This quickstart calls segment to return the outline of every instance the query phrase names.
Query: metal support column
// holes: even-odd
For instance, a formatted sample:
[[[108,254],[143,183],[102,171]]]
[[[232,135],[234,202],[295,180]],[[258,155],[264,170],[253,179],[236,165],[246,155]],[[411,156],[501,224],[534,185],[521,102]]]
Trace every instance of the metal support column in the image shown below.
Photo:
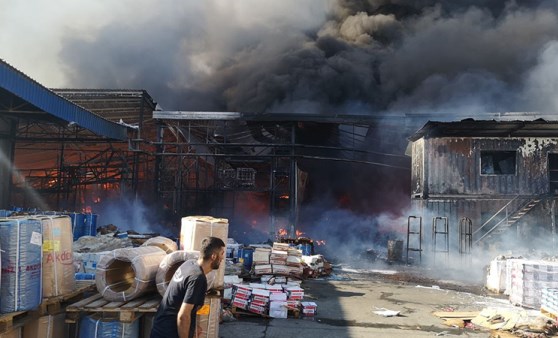
[[[409,252],[418,252],[420,262],[422,259],[422,233],[423,229],[422,222],[422,217],[418,216],[409,216],[408,219],[407,240],[406,257],[406,263],[409,264]],[[410,243],[411,239],[413,242],[412,246]],[[418,222],[418,229],[417,226],[417,220]]]
[[[297,199],[298,191],[298,169],[294,145],[296,144],[295,124],[293,123],[291,126],[291,153],[290,162],[291,166],[290,171],[290,187],[289,191],[290,207],[290,214],[289,221],[290,225],[289,234],[290,238],[296,238],[296,232],[298,217],[298,197]]]
[[[459,227],[459,252],[461,256],[466,255],[470,255],[472,252],[473,234],[472,225],[471,219],[464,217],[460,220]]]
[[[449,256],[449,229],[448,218],[446,217],[436,216],[438,217],[433,217],[432,226],[432,249],[435,261],[437,253],[445,254],[447,263]],[[439,246],[438,240],[439,237],[441,237],[442,244]]]

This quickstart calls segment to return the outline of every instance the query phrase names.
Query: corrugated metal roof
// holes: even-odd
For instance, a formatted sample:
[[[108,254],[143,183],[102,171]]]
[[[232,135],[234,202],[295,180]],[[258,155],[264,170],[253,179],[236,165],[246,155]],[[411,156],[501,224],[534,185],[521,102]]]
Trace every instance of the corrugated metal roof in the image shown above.
[[[127,130],[126,126],[109,121],[61,97],[4,61],[0,59],[0,87],[31,104],[46,113],[69,122],[73,122],[80,126],[93,132],[98,135],[110,138],[123,140],[127,139]]]
[[[438,137],[558,137],[558,121],[548,121],[541,119],[530,121],[492,121],[469,119],[457,122],[438,122],[428,121],[422,128],[409,138],[410,141],[415,141],[423,137],[427,138]]]

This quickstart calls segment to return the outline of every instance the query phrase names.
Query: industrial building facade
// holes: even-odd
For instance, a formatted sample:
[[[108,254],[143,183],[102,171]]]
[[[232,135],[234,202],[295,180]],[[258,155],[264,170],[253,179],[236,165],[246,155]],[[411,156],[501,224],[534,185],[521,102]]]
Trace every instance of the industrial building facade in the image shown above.
[[[298,209],[304,196],[308,174],[303,168],[306,161],[318,161],[325,166],[339,162],[404,167],[409,165],[403,154],[396,159],[368,150],[365,143],[375,135],[378,120],[370,117],[345,115],[325,116],[297,114],[269,114],[222,112],[189,112],[161,111],[151,96],[144,90],[68,89],[48,89],[4,62],[0,62],[1,107],[0,146],[2,153],[0,208],[24,207],[45,210],[90,211],[107,201],[125,198],[140,199],[172,222],[186,215],[209,214],[234,220],[257,199],[260,210],[248,210],[264,216],[270,235],[285,228],[293,233],[298,217]]]

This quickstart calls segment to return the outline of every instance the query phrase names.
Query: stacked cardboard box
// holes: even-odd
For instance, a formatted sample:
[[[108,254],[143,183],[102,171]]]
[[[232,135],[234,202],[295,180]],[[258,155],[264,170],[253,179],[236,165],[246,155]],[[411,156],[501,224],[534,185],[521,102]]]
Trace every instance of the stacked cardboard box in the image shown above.
[[[301,287],[297,286],[290,285],[286,285],[282,287],[287,294],[287,299],[290,300],[294,300],[299,301],[303,299],[304,297],[304,291]]]
[[[289,270],[286,265],[287,260],[288,256],[288,244],[282,243],[274,243],[273,246],[270,257],[270,262],[272,266],[272,273],[279,275],[288,275]]]
[[[541,292],[541,309],[543,309],[553,314],[558,314],[558,289],[556,288],[546,288],[548,289],[543,289]]]
[[[249,285],[239,284],[234,284],[232,290],[232,305],[235,307],[243,309],[247,309],[248,307],[249,301],[252,291],[252,290]]]
[[[219,338],[219,320],[221,309],[221,301],[219,296],[209,295],[205,297],[204,305],[197,311],[196,322],[196,328],[199,329],[199,333],[197,337],[202,338]]]
[[[492,260],[488,270],[486,284],[486,288],[491,291],[497,293],[503,293],[506,288],[506,259],[503,257],[499,257]]]
[[[276,284],[272,285],[263,283],[235,284],[233,287],[232,305],[237,308],[243,309],[255,313],[263,315],[268,315],[274,318],[287,318],[288,310],[302,310],[301,303],[304,297],[304,291],[300,286],[300,282],[292,282],[287,284]],[[311,311],[312,307],[308,304],[307,315],[311,315],[315,313],[315,302],[314,304],[314,312]]]
[[[228,235],[228,219],[216,218],[209,216],[188,216],[181,219],[180,250],[193,251],[199,251],[201,248],[202,239],[208,236],[218,237],[225,243],[227,243]],[[217,271],[213,287],[217,289],[223,288],[224,282],[225,268],[226,264],[222,263]]]
[[[315,315],[317,312],[317,304],[314,302],[301,302],[302,314],[305,316],[315,316]]]
[[[272,272],[272,266],[270,263],[270,258],[271,248],[261,247],[256,247],[253,254],[254,274],[259,275],[268,274]]]
[[[257,288],[253,288],[252,293],[250,297],[250,303],[247,309],[251,312],[259,314],[268,314],[268,309],[270,298],[269,299],[270,293],[268,290]]]
[[[537,309],[541,308],[542,290],[545,289],[558,288],[558,263],[545,261],[517,260],[507,260],[510,262],[510,274],[507,276],[511,279],[509,283],[510,287],[509,297],[512,303],[526,307]]]

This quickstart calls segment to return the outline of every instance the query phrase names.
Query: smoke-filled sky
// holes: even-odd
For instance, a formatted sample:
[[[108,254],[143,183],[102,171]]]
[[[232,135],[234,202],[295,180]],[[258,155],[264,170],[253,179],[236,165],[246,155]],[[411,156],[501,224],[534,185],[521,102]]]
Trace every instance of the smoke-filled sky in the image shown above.
[[[229,0],[150,0],[92,1],[0,0],[0,57],[49,87],[110,88],[145,88],[164,109],[269,112],[341,113],[373,114],[377,112],[466,113],[513,111],[556,111],[558,100],[554,94],[558,84],[558,5],[555,1],[523,0],[512,1],[480,0],[439,1],[429,0],[307,0],[303,1]]]

